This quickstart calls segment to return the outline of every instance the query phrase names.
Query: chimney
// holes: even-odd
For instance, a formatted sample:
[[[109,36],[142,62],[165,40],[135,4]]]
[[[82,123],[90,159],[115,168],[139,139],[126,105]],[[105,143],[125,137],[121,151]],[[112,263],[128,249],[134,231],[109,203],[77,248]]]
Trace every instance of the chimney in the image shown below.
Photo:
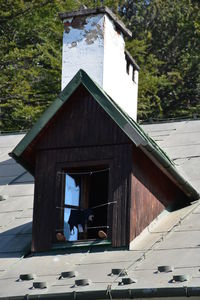
[[[79,69],[83,69],[95,82],[99,84],[108,95],[132,118],[136,121],[137,115],[138,74],[139,68],[129,53],[125,49],[125,45],[124,36],[131,37],[131,33],[122,22],[118,20],[111,10],[106,7],[92,9],[85,9],[74,12],[60,14],[60,17],[64,24],[63,46],[62,65],[62,91]]]

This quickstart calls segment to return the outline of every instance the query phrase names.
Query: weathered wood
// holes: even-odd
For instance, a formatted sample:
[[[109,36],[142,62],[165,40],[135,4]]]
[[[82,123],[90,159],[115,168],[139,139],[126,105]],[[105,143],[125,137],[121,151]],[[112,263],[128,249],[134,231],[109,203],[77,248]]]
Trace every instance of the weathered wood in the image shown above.
[[[126,246],[129,240],[129,226],[127,227],[129,193],[131,162],[131,155],[132,147],[128,138],[83,87],[80,87],[62,109],[53,119],[37,140],[34,146],[37,151],[36,159],[35,184],[36,185],[33,233],[33,251],[41,251],[51,249],[51,243],[56,241],[55,237],[56,229],[63,227],[62,212],[55,207],[63,207],[63,180],[62,176],[63,170],[92,168],[97,167],[105,167],[109,168],[109,179],[108,202],[116,201],[116,204],[109,205],[107,211],[109,231],[108,229],[108,237],[112,239],[113,246]]]
[[[34,207],[33,216],[33,222],[32,245],[32,251],[41,251],[50,249],[52,240],[53,221],[53,213],[54,205],[53,201],[54,197],[54,193],[55,177],[53,176],[54,172],[54,165],[49,164],[51,157],[50,153],[41,153],[43,152],[37,154],[36,173],[37,175],[35,179]]]
[[[130,185],[131,163],[130,165],[131,159],[131,155],[132,145],[127,145],[125,146],[120,146],[117,148],[115,148],[113,176],[113,200],[117,202],[114,207],[113,214],[113,237],[112,235],[113,246],[117,247],[120,246],[127,246],[129,237],[129,228],[128,224],[129,220],[129,213],[128,211],[130,199]]]
[[[105,112],[100,106],[84,88],[80,87],[71,97],[68,101],[62,108],[62,110],[57,113],[51,121],[49,127],[41,136],[36,149],[54,149],[95,146],[108,145],[124,143],[130,143],[129,139],[109,116]]]
[[[141,150],[133,146],[133,154],[131,188],[130,228],[130,241],[140,234],[145,227],[149,225],[162,210],[170,205],[175,205],[177,201],[184,205],[186,202],[186,198],[184,194],[180,191],[174,183],[169,180],[167,176],[162,173],[158,167],[153,164],[145,155]]]

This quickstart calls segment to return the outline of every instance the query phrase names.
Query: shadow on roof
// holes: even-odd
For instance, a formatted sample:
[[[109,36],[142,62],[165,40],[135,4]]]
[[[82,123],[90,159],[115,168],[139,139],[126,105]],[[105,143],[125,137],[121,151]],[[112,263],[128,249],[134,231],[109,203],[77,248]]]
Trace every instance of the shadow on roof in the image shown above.
[[[34,182],[34,178],[21,166],[18,164],[12,159],[8,159],[1,162],[0,163],[0,186],[14,184],[18,183],[25,184]]]
[[[0,233],[0,258],[21,257],[25,256],[29,253],[30,253],[31,248],[32,232],[32,222],[27,222],[29,223],[23,224],[21,225],[8,230]]]

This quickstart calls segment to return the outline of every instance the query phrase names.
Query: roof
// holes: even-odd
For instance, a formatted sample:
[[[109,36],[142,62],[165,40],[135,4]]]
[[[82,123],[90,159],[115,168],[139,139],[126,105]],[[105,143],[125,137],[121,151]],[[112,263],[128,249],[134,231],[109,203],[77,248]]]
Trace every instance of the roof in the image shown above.
[[[132,34],[130,30],[126,28],[126,27],[123,22],[119,20],[115,14],[107,7],[97,7],[99,8],[88,9],[90,8],[83,9],[76,11],[69,12],[63,13],[59,13],[59,17],[63,20],[75,17],[92,15],[101,14],[105,14],[109,16],[114,23],[117,29],[121,30],[125,36],[126,36],[130,38],[132,37]]]
[[[154,297],[184,297],[200,295],[199,282],[199,262],[200,200],[189,206],[173,212],[164,211],[134,242],[131,251],[123,250],[111,251],[105,248],[99,251],[94,247],[87,248],[81,252],[57,251],[32,255],[22,258],[29,253],[23,247],[29,245],[31,237],[30,232],[30,215],[32,208],[33,186],[27,174],[19,178],[25,171],[7,156],[10,149],[22,139],[24,135],[6,135],[0,137],[0,184],[1,193],[10,197],[6,200],[0,202],[0,213],[7,214],[4,218],[0,217],[0,299],[34,299],[38,298],[43,299],[108,299],[108,297],[124,299]],[[148,131],[165,149],[172,160],[178,163],[179,171],[184,173],[200,192],[200,175],[199,171],[200,157],[199,152],[200,148],[198,135],[200,131],[200,120],[147,125],[142,128]],[[15,232],[20,221],[26,224],[27,233],[22,236],[26,239],[26,243],[19,243],[15,240],[22,237],[18,234],[9,236],[10,231]],[[61,272],[72,270],[77,272],[78,277],[59,279]],[[28,273],[35,273],[35,280],[25,281],[18,281],[19,275]],[[74,286],[75,279],[89,278],[92,282],[86,286]],[[46,281],[49,286],[45,289],[32,289],[34,281]],[[126,269],[128,276],[111,275],[111,268]],[[188,275],[188,280],[181,282],[172,281],[174,275]],[[159,266],[172,266],[173,272],[157,272]],[[123,277],[130,277],[134,281],[138,281],[127,285],[120,285]],[[21,214],[28,217],[22,220],[17,217],[20,209]],[[10,243],[4,242],[5,235],[9,239]],[[19,252],[12,252],[14,248]]]
[[[184,120],[180,121],[176,121],[161,123],[155,124],[157,123],[143,125],[142,127],[156,142],[169,156],[172,161],[175,165],[177,169],[199,192],[200,190],[200,141],[200,120]]]
[[[199,199],[199,194],[192,186],[177,170],[173,163],[163,150],[151,139],[133,119],[128,115],[105,93],[103,89],[94,82],[83,70],[79,70],[74,77],[52,104],[44,113],[28,133],[10,154],[10,155],[31,173],[34,174],[34,171],[29,164],[28,160],[23,157],[23,154],[27,148],[31,149],[31,144],[40,133],[56,113],[68,100],[74,91],[82,84],[105,111],[124,132],[136,146],[140,148],[174,183],[192,200]]]
[[[33,195],[34,184],[32,176],[13,160],[8,155],[12,148],[23,138],[24,134],[17,134],[15,135],[1,135],[0,138],[0,277],[4,274],[9,267],[19,261],[28,250],[29,253],[30,249],[32,227]]]

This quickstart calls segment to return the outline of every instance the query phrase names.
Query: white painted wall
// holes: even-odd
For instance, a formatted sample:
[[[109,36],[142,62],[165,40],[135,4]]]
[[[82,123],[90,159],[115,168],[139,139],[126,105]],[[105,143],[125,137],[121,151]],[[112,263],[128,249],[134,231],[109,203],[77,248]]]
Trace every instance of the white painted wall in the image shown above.
[[[86,24],[78,28],[74,28],[73,25],[67,26],[68,32],[64,32],[63,39],[63,45],[62,68],[62,91],[69,82],[80,69],[82,69],[94,80],[101,86],[103,85],[103,62],[104,50],[103,25],[104,19],[103,15],[98,15],[96,16],[91,16],[84,19]],[[71,23],[73,19],[64,20],[64,23],[67,22]]]
[[[105,15],[105,21],[104,44],[104,65],[103,88],[119,106],[135,120],[136,120],[137,116],[137,96],[138,86],[137,82],[133,82],[131,74],[131,70],[132,66],[130,66],[130,71],[128,76],[126,69],[125,48],[125,44],[124,39],[122,33],[118,33],[115,29],[113,22]]]
[[[138,80],[138,72],[135,70],[135,83],[132,79],[133,68],[130,66],[128,75],[126,70],[125,45],[123,34],[116,31],[113,21],[105,14],[100,14],[94,16],[76,17],[75,23],[73,19],[68,19],[64,20],[65,30],[63,37],[63,50],[62,73],[62,90],[65,87],[78,71],[80,69],[82,69],[107,92],[110,97],[128,114],[136,121],[137,115],[137,102]]]

